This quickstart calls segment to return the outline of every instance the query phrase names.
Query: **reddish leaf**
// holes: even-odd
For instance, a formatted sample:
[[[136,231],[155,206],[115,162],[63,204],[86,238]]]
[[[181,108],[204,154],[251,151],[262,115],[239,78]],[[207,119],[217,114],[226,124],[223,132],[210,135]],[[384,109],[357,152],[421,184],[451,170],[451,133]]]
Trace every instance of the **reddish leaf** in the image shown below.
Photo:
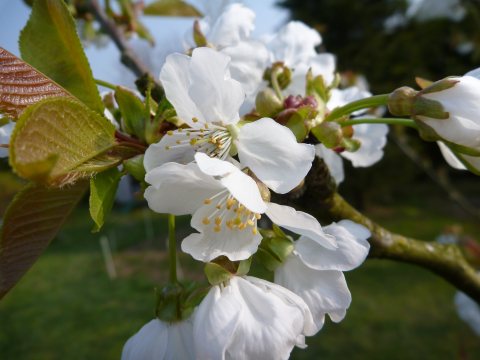
[[[0,112],[4,113],[8,116],[17,119],[25,108],[48,97],[58,97],[62,96],[71,97],[73,96],[56,83],[22,60],[0,47]]]
[[[66,219],[83,195],[88,187],[88,182],[80,181],[74,185],[60,189],[56,188],[46,188],[39,185],[31,184],[18,194],[12,202],[6,212],[0,236],[0,300],[10,290],[31,267],[56,235]]]

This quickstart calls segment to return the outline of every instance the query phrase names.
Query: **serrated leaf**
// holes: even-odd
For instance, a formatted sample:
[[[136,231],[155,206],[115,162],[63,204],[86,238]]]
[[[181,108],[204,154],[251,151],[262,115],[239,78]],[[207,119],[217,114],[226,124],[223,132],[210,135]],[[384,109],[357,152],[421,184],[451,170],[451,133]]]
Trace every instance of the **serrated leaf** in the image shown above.
[[[141,100],[131,91],[124,87],[118,86],[115,91],[115,97],[122,116],[122,126],[127,133],[136,136],[138,139],[145,140],[145,125],[147,120],[145,118],[145,106]]]
[[[66,90],[37,70],[25,62],[6,50],[0,47],[0,112],[12,118],[17,119],[26,107],[49,97],[73,97]]]
[[[19,42],[22,58],[31,65],[56,82],[84,103],[93,110],[102,113],[104,108],[88,62],[77,34],[75,24],[64,1],[54,0],[35,0],[30,18],[21,33]]]
[[[20,117],[10,140],[10,163],[15,172],[22,177],[46,184],[61,186],[96,172],[104,170],[117,164],[121,158],[111,157],[108,151],[116,145],[114,136],[115,128],[111,123],[76,100],[64,98],[53,98],[44,100],[26,109]]]
[[[92,231],[97,232],[101,229],[107,216],[110,212],[113,206],[114,201],[119,182],[123,174],[116,168],[113,168],[106,171],[102,172],[91,178],[90,183],[90,195],[89,200],[90,210],[90,214],[95,223],[95,225]]]
[[[79,182],[74,185],[61,189],[45,188],[40,185],[30,184],[16,196],[5,213],[3,225],[0,236],[0,300],[10,290],[31,267],[56,235],[68,216],[82,197],[88,186],[88,182]]]
[[[203,15],[193,6],[183,1],[179,0],[158,0],[151,3],[144,8],[144,15],[165,16],[199,17]]]

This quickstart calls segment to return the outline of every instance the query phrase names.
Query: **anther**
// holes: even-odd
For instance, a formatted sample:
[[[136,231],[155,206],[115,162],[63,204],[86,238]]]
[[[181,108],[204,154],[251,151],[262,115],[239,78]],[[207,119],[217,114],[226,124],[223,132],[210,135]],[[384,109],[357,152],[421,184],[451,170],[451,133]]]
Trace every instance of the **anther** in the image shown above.
[[[206,216],[202,221],[203,224],[206,225],[210,224],[210,221]]]

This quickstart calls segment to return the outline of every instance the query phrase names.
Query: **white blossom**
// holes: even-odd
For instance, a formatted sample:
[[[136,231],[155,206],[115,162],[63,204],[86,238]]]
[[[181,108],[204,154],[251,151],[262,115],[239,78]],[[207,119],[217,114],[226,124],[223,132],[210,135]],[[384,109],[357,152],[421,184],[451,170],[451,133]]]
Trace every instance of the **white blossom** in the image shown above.
[[[304,235],[294,243],[294,250],[285,261],[275,272],[275,282],[289,289],[301,297],[307,304],[313,316],[316,332],[322,328],[327,313],[334,322],[342,321],[351,302],[351,295],[348,289],[343,272],[351,270],[359,266],[365,260],[369,250],[369,244],[366,240],[371,236],[370,231],[363,226],[348,220],[343,220],[338,223],[333,223],[323,228],[325,233],[334,236],[338,247],[334,249],[327,249],[320,243]]]
[[[121,359],[124,360],[178,360],[176,359],[192,360],[199,359],[195,355],[193,347],[193,323],[191,319],[184,320],[177,323],[167,323],[158,319],[154,319],[145,325],[133,336],[128,340],[123,349]]]
[[[461,319],[467,323],[477,336],[480,336],[480,307],[475,301],[465,294],[461,292],[457,292],[454,299],[456,309],[458,314]]]
[[[289,129],[268,118],[264,118],[239,126],[239,109],[244,99],[244,92],[240,84],[229,75],[229,57],[208,48],[198,48],[193,51],[192,57],[180,54],[173,54],[169,56],[160,76],[168,99],[176,109],[178,117],[192,128],[168,132],[158,143],[147,148],[144,163],[147,171],[167,162],[175,161],[185,163],[191,161],[196,150],[223,159],[228,158],[231,150],[235,149],[242,165],[249,167],[259,178],[273,190],[279,193],[286,193],[298,185],[310,169],[314,156],[314,146],[297,143],[295,136]]]
[[[198,152],[195,156],[196,162],[185,165],[176,163],[168,163],[147,172],[145,180],[151,185],[145,190],[145,196],[151,209],[161,213],[169,213],[177,215],[192,214],[191,226],[200,233],[193,233],[183,240],[181,249],[198,260],[207,262],[223,254],[233,261],[246,259],[256,252],[261,239],[257,229],[257,221],[264,213],[275,223],[298,234],[305,235],[315,239],[333,250],[336,246],[333,237],[325,234],[317,220],[311,216],[287,206],[282,206],[263,200],[256,182],[232,163],[213,158]]]
[[[451,87],[444,90],[422,94],[422,97],[439,102],[448,114],[448,118],[444,119],[436,119],[421,115],[417,115],[416,119],[424,123],[432,129],[441,138],[451,143],[476,150],[480,150],[480,121],[478,116],[480,109],[480,80],[475,77],[479,72],[473,71],[462,77],[452,77],[447,80],[457,82]]]
[[[304,336],[314,335],[314,326],[311,314],[306,304],[301,298],[290,291],[280,286],[258,278],[234,276],[226,285],[213,286],[196,311],[194,322],[194,346],[197,358],[215,360],[233,359],[240,360],[255,359],[270,360],[288,359],[294,346],[305,347]]]

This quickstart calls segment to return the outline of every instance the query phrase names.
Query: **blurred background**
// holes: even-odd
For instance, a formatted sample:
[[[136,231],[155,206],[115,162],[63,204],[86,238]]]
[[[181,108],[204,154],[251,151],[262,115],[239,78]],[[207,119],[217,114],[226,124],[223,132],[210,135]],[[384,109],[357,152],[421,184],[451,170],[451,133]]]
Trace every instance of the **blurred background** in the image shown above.
[[[0,303],[0,359],[118,359],[124,342],[154,316],[154,288],[160,288],[167,278],[166,243],[166,218],[147,209],[138,195],[136,184],[126,179],[120,189],[114,210],[101,233],[93,234],[86,201],[81,205],[45,253],[24,278]],[[435,81],[449,75],[460,75],[480,66],[480,1],[454,0],[254,0],[244,2],[257,13],[256,35],[274,32],[290,19],[302,20],[319,31],[324,39],[319,50],[336,54],[339,71],[348,77],[365,76],[374,94],[387,93],[403,85],[415,86],[415,76]],[[328,322],[320,333],[307,341],[309,348],[305,351],[294,351],[292,359],[480,359],[480,337],[457,316],[453,300],[456,290],[443,280],[422,269],[385,260],[368,260],[361,268],[345,274],[354,300],[345,320],[338,324]],[[460,239],[472,261],[476,261],[476,247],[480,238],[480,194],[477,176],[451,169],[445,164],[435,144],[421,142],[407,130],[392,128],[383,160],[370,168],[353,169],[346,163],[346,180],[340,186],[341,194],[376,221],[393,231],[428,241],[438,238]],[[142,17],[157,43],[153,49],[146,41],[133,37],[130,42],[156,75],[166,55],[180,48],[184,35],[192,26],[192,18]],[[107,37],[85,40],[87,54],[96,78],[133,87],[134,76],[119,63],[117,51]],[[0,46],[18,55],[17,38],[28,18],[29,8],[23,0],[0,0]],[[22,182],[8,172],[8,161],[0,159],[0,219],[12,197],[22,186]],[[180,274],[187,278],[203,281],[202,266],[180,253]],[[178,235],[180,240],[190,232],[189,218],[179,218]],[[254,266],[254,273],[269,276],[260,266]],[[199,0],[191,2],[200,9],[208,3]]]

